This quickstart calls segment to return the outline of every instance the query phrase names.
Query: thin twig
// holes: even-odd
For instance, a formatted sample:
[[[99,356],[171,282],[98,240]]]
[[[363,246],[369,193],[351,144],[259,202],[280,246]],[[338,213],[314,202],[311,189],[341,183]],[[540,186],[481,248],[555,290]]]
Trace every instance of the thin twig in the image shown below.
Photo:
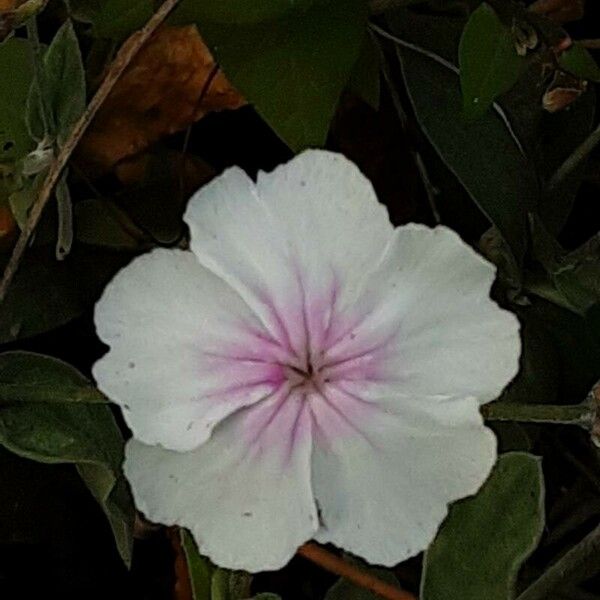
[[[96,93],[75,125],[64,145],[50,167],[39,194],[31,208],[27,221],[16,243],[0,283],[0,303],[5,297],[9,286],[18,268],[29,241],[36,227],[58,181],[74,150],[87,129],[96,113],[105,100],[120,77],[138,52],[175,7],[180,0],[165,0],[143,28],[130,36],[121,47]]]
[[[324,569],[347,579],[358,586],[371,591],[374,593],[387,600],[417,600],[415,596],[409,592],[400,589],[362,570],[347,562],[320,546],[312,542],[305,544],[298,549],[298,554],[320,566]]]
[[[548,190],[554,189],[585,159],[600,142],[600,126],[597,127],[573,152],[564,162],[554,174],[551,178],[547,185]]]
[[[516,599],[519,600],[544,600],[548,598],[554,590],[559,588],[563,584],[568,583],[567,579],[570,574],[576,571],[588,561],[592,557],[600,551],[600,524],[595,529],[576,545],[572,548],[558,560],[541,576]]]
[[[577,45],[582,46],[589,49],[600,49],[600,39],[582,39],[580,40],[576,40]]]

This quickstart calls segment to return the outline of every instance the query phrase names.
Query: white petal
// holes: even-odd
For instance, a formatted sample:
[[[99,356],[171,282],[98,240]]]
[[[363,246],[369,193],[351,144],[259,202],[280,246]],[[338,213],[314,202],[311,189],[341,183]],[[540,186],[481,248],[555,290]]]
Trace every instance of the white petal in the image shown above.
[[[327,438],[316,444],[313,456],[313,485],[322,525],[316,537],[322,543],[330,542],[375,564],[392,566],[422,551],[430,544],[446,514],[448,503],[476,492],[489,473],[496,457],[496,443],[492,432],[483,426],[476,401],[472,399],[424,399],[396,401],[397,413],[377,409],[355,422],[354,426],[362,435],[345,434]],[[321,418],[316,414],[316,427]]]
[[[191,452],[177,453],[131,441],[126,448],[125,474],[131,483],[136,504],[150,520],[167,524],[176,524],[190,529],[199,547],[200,552],[222,567],[246,570],[252,572],[279,569],[287,563],[300,545],[312,537],[319,525],[310,482],[311,420],[300,397],[282,400],[288,391],[283,389],[280,395],[236,413],[219,425],[205,444]]]
[[[381,385],[389,384],[388,393],[422,395],[473,396],[483,403],[495,399],[517,373],[520,350],[519,324],[514,314],[499,308],[489,295],[496,268],[477,254],[452,231],[444,227],[430,228],[413,224],[398,228],[382,259],[365,283],[363,291],[347,309],[359,313],[357,321],[328,352],[330,362],[343,364],[351,379],[353,370],[359,378],[365,375],[360,363],[369,360],[369,377]],[[372,349],[367,357],[363,357],[364,349]]]
[[[262,336],[260,322],[235,292],[198,263],[192,252],[159,249],[138,258],[120,272],[107,287],[96,308],[95,321],[98,334],[111,350],[95,364],[93,372],[100,389],[112,400],[122,406],[125,419],[138,440],[151,444],[156,443],[175,450],[190,450],[205,441],[216,423],[233,411],[265,396],[274,389],[274,367],[259,360],[278,351]]]
[[[231,169],[200,190],[190,201],[185,217],[191,231],[191,246],[201,262],[231,284],[257,312],[274,336],[299,356],[308,346],[316,348],[327,325],[327,308],[336,292],[343,293],[364,276],[366,268],[377,261],[393,231],[384,207],[378,203],[371,185],[355,166],[341,155],[322,151],[307,151],[270,173],[259,173],[256,185],[238,168]]]

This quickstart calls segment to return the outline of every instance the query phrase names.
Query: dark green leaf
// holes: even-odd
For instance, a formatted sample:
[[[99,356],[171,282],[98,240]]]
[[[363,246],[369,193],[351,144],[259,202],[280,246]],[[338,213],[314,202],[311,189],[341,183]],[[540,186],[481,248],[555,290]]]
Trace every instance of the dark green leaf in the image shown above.
[[[253,104],[264,119],[291,148],[297,151],[307,147],[323,145],[340,95],[358,58],[365,32],[366,18],[366,4],[361,0],[322,0],[306,10],[295,11],[289,16],[263,24],[231,26],[209,23],[196,16],[201,35],[208,41],[225,73],[237,89]]]
[[[251,575],[242,571],[234,571],[218,568],[213,573],[211,583],[211,600],[244,600],[248,598],[252,579]]]
[[[566,110],[550,113],[543,108],[542,97],[547,85],[547,69],[543,63],[533,61],[513,88],[501,98],[500,103],[507,113],[510,123],[542,185],[542,193],[538,206],[538,212],[543,222],[552,233],[558,233],[565,224],[586,169],[585,161],[558,185],[550,190],[545,185],[559,167],[586,138],[592,130],[595,113],[595,93],[591,88]]]
[[[548,335],[552,341],[547,350],[558,354],[559,362],[556,370],[559,376],[555,379],[558,390],[558,398],[561,403],[575,404],[582,401],[592,387],[600,378],[600,333],[597,310],[599,305],[590,308],[585,315],[580,315],[544,300],[531,297],[532,303],[522,311],[525,318],[534,323]]]
[[[199,554],[195,541],[188,531],[180,529],[181,543],[187,563],[193,597],[193,600],[244,600],[249,599],[252,576],[248,573],[241,571],[233,571],[214,566],[209,559]],[[263,600],[276,600],[267,594]]]
[[[10,386],[10,394],[5,384],[2,388],[3,402],[0,408],[0,443],[15,454],[35,461],[49,463],[74,463],[86,483],[107,514],[113,530],[119,551],[124,561],[129,564],[131,556],[133,519],[133,504],[121,473],[124,441],[108,405],[86,402],[90,394],[91,383],[69,365],[45,356],[19,352],[0,354],[0,381]],[[32,378],[42,388],[33,402],[28,401],[32,394]],[[54,396],[50,402],[44,402],[40,395]],[[75,393],[68,401],[64,401],[70,389]]]
[[[467,124],[461,118],[461,99],[458,76],[447,67],[419,53],[399,48],[398,50],[407,87],[417,118],[427,136],[446,164],[459,180],[482,211],[498,229],[508,244],[519,265],[526,249],[526,217],[528,210],[532,210],[540,193],[535,175],[503,119],[494,112],[488,112],[475,122]]]
[[[355,93],[376,110],[378,109],[380,97],[380,75],[379,54],[378,50],[370,36],[365,36],[362,48],[358,59],[351,74],[348,84],[349,89]]]
[[[106,0],[101,6],[99,10],[94,13],[92,20],[93,25],[92,32],[95,37],[122,40],[141,27],[149,20],[153,13],[153,5],[152,0]]]
[[[108,281],[123,264],[130,259],[130,255],[102,249],[93,249],[77,243],[68,257],[62,262],[56,262],[53,248],[47,247],[33,248],[28,251],[9,290],[0,312],[0,343],[26,338],[58,327],[78,316],[86,309],[91,307]]]
[[[533,292],[581,315],[585,314],[590,307],[600,301],[600,233],[594,236],[579,248],[571,252],[566,252],[558,242],[547,230],[539,220],[532,220],[532,235],[534,255],[546,271],[549,280],[546,288],[539,287],[545,284],[544,280],[530,278],[529,287]]]
[[[528,307],[524,307],[517,312],[521,322],[521,328],[522,348],[519,373],[502,394],[500,400],[534,404],[557,403],[558,388],[560,373],[560,357],[554,346],[552,338],[540,324],[529,317]]]
[[[586,48],[575,42],[571,47],[560,55],[559,62],[561,68],[582,79],[588,80],[596,82],[600,82],[600,67],[591,54]]]
[[[507,600],[514,597],[514,586],[519,567],[536,546],[543,530],[544,522],[543,496],[544,492],[540,459],[524,453],[509,453],[500,457],[488,480],[476,496],[458,502],[453,505],[434,542],[426,552],[421,592],[421,600],[443,600],[451,595],[462,600]]]
[[[212,576],[215,570],[214,566],[209,559],[199,554],[196,544],[191,534],[184,529],[180,530],[182,548],[186,559],[192,592],[193,596],[193,600],[207,600],[211,598],[211,588]]]
[[[500,20],[493,9],[486,3],[482,3],[480,7],[472,13],[464,29],[459,46],[459,63],[464,115],[468,118],[476,118],[486,112],[497,97],[510,89],[518,79],[523,69],[525,60],[517,54],[514,41],[509,31]]]
[[[135,517],[135,508],[129,487],[123,475],[110,472],[103,467],[87,463],[78,463],[77,468],[78,472],[90,491],[102,508],[110,524],[117,548],[121,557],[126,565],[130,565],[133,546],[133,532]]]
[[[40,189],[44,182],[47,170],[45,170],[33,178],[23,178],[21,188],[11,193],[8,198],[10,207],[13,215],[17,223],[21,229],[25,226],[30,209],[38,195]]]
[[[33,77],[33,53],[30,43],[26,40],[12,37],[0,46],[0,80],[4,82],[0,87],[0,162],[17,159],[26,155],[34,146],[26,125],[23,108],[26,102]]]
[[[255,23],[279,18],[290,12],[307,10],[316,0],[262,0],[258,2],[254,0],[211,0],[200,2],[196,0],[183,0],[176,17],[180,18],[192,15],[194,19],[207,20],[225,24],[242,24]]]
[[[106,403],[107,399],[98,389],[74,368],[60,360],[48,356],[44,356],[27,352],[11,352],[0,354],[0,407],[12,403],[56,402],[60,403],[69,402]]]
[[[27,116],[30,133],[37,140],[42,140],[47,135],[58,141],[59,147],[63,144],[77,121],[85,109],[86,97],[85,76],[79,44],[71,22],[67,21],[59,30],[44,55],[40,71],[39,86],[33,84],[28,100]]]
[[[82,22],[91,23],[99,12],[101,11],[105,0],[65,0],[66,5],[70,16],[74,19]]]

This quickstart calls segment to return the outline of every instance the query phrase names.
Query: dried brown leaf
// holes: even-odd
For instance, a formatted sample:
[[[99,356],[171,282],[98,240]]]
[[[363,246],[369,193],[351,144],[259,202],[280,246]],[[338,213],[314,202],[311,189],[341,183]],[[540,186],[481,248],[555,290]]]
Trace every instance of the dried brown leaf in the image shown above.
[[[215,61],[194,26],[162,28],[138,54],[111,92],[79,146],[78,159],[87,168],[91,167],[98,171],[106,171],[125,158],[138,154],[162,137],[184,129],[210,112],[241,107],[245,102],[220,71],[213,79],[208,90],[199,101],[203,89],[215,65]]]

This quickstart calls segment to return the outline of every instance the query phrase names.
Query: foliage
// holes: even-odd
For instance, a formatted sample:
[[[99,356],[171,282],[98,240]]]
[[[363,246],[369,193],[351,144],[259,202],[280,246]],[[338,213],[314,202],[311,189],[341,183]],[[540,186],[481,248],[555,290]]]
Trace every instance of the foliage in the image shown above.
[[[543,530],[544,521],[543,494],[543,480],[539,460],[525,453],[509,453],[500,457],[490,477],[475,497],[460,501],[452,507],[434,542],[426,552],[421,590],[422,600],[435,600],[445,598],[448,590],[465,600],[476,600],[483,597],[498,600],[514,597],[517,573],[526,557],[535,549]]]
[[[22,109],[27,98],[33,77],[33,54],[31,46],[23,39],[11,38],[2,45],[0,53],[0,73],[5,81],[10,78],[11,86],[3,86],[0,90],[0,156],[2,161],[13,160],[26,154],[32,147],[32,142],[27,129],[25,116]]]
[[[23,352],[0,353],[0,443],[9,450],[23,457],[44,463],[70,463],[76,465],[81,476],[105,512],[110,522],[120,554],[125,562],[130,563],[133,538],[133,504],[121,470],[123,440],[104,398],[87,379],[69,365],[51,357]]]
[[[252,579],[250,574],[240,571],[232,571],[214,566],[209,560],[199,554],[195,543],[192,537],[186,530],[181,529],[181,543],[187,564],[193,600],[280,600],[278,595],[269,593],[260,593],[248,599],[248,595]]]
[[[325,142],[327,131],[341,92],[349,78],[354,64],[358,60],[365,33],[365,4],[359,0],[344,0],[340,2],[325,0],[306,7],[307,2],[294,3],[294,10],[288,10],[275,20],[240,25],[230,20],[225,24],[202,19],[205,9],[202,4],[188,1],[183,3],[177,17],[177,22],[196,22],[202,36],[207,39],[217,59],[237,89],[254,104],[261,115],[294,151],[311,146],[320,146]]]
[[[107,597],[121,597],[123,580],[142,598],[140,580],[153,582],[157,562],[171,570],[171,541],[138,519],[140,538],[133,544],[134,506],[121,466],[128,428],[86,374],[103,351],[94,333],[93,307],[106,283],[131,258],[154,247],[187,246],[182,216],[189,195],[223,168],[239,163],[249,173],[272,168],[305,147],[323,146],[344,152],[367,174],[396,224],[409,220],[448,224],[498,267],[494,298],[520,318],[523,347],[520,372],[498,400],[507,406],[580,405],[600,376],[600,189],[596,85],[600,80],[599,53],[581,38],[600,38],[599,20],[589,5],[580,24],[563,23],[570,2],[535,3],[533,10],[498,0],[388,2],[384,0],[184,0],[117,81],[60,178],[0,309],[0,474],[3,479],[2,543],[11,551],[25,552],[24,564],[33,564],[30,540],[9,517],[21,504],[36,513],[33,484],[78,475],[97,504],[95,519],[112,534],[114,548],[98,542],[100,554],[117,558],[105,580]],[[519,450],[503,454],[479,493],[454,505],[422,562],[419,556],[393,569],[373,569],[376,576],[419,594],[421,600],[463,599],[513,600],[591,530],[600,516],[598,454],[585,431],[554,424],[494,423],[501,450]],[[65,146],[123,41],[147,22],[159,4],[150,0],[67,0],[63,3],[0,1],[0,165],[0,265],[5,266],[57,155]],[[251,576],[218,568],[199,553],[190,534],[179,532],[193,600],[273,600],[295,596],[303,600],[370,599],[373,593],[294,561],[281,572]],[[594,598],[598,588],[598,562],[591,558],[547,598]],[[50,582],[48,595],[89,597],[93,586],[73,579],[70,591]],[[0,595],[10,596],[10,567],[0,566]],[[558,180],[555,173],[571,157],[575,167]],[[173,588],[170,573],[155,578]],[[134,570],[125,574],[118,558]]]
[[[464,114],[468,118],[475,118],[486,112],[497,97],[510,89],[517,81],[524,66],[524,59],[518,55],[513,37],[490,6],[484,3],[472,13],[464,28],[459,45],[459,62]]]

